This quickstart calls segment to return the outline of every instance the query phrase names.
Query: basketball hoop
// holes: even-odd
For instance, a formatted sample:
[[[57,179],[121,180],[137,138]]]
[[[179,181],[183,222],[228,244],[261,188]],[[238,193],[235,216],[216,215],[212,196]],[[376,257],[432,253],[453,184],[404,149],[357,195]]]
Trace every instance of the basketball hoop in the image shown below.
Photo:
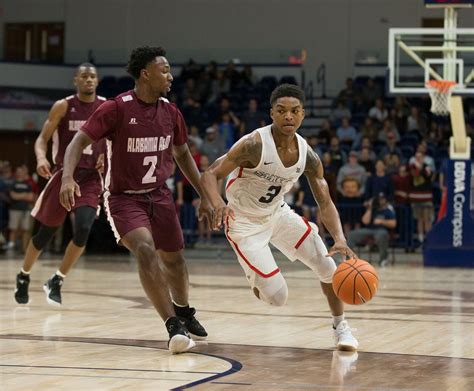
[[[430,80],[426,83],[426,87],[428,88],[432,103],[430,111],[436,115],[446,116],[450,114],[450,99],[452,92],[452,90],[456,83],[452,81],[442,80]]]

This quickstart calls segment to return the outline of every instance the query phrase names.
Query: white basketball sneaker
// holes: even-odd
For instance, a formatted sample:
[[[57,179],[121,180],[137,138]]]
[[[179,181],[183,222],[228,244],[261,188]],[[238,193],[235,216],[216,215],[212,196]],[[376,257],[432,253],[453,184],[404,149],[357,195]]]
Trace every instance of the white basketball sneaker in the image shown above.
[[[167,330],[170,338],[168,342],[168,347],[170,351],[174,354],[184,353],[195,347],[195,343],[189,336],[188,332],[177,317],[172,317],[167,320],[166,325]]]
[[[348,324],[348,322],[344,320],[344,321],[340,322],[334,331],[335,342],[337,350],[348,351],[355,351],[358,347],[358,343],[357,339],[353,336],[351,331],[356,329],[351,329]]]

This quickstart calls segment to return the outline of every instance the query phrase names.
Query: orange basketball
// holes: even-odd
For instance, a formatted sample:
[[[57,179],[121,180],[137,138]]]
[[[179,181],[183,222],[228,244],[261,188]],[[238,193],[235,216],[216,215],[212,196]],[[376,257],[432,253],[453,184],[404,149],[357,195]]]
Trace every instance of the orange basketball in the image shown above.
[[[365,303],[371,300],[376,294],[378,286],[378,277],[374,268],[366,261],[359,259],[349,259],[338,266],[333,276],[332,283],[335,294],[344,302],[348,304],[357,305]]]

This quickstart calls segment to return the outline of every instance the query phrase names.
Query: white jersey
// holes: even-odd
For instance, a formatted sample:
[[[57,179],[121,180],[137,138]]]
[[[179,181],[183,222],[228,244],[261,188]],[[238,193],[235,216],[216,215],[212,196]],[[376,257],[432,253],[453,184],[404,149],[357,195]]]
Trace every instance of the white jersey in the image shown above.
[[[262,148],[261,159],[255,168],[247,168],[239,167],[229,175],[226,186],[226,193],[230,208],[237,213],[250,217],[263,217],[272,215],[276,209],[284,205],[284,194],[288,192],[305,170],[308,143],[296,133],[299,157],[297,163],[290,167],[285,167],[279,157],[271,131],[271,125],[253,131],[259,133],[262,141]]]

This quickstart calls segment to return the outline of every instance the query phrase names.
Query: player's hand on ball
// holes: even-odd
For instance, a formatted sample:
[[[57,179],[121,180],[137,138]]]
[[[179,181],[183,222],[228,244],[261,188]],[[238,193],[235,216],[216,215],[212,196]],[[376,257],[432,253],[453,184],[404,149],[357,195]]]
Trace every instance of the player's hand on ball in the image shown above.
[[[330,257],[337,253],[340,253],[343,257],[343,259],[358,259],[358,256],[350,249],[345,241],[336,241],[333,246],[329,249],[327,256],[328,257]]]
[[[68,179],[63,177],[59,195],[60,203],[67,211],[71,211],[75,204],[75,196],[80,197],[81,195],[80,188],[78,184],[72,178]]]
[[[223,204],[223,205],[216,208],[214,210],[212,222],[212,228],[215,230],[219,230],[222,226],[223,223],[225,223],[228,217],[235,219],[235,216],[233,210],[228,207],[227,205]]]

